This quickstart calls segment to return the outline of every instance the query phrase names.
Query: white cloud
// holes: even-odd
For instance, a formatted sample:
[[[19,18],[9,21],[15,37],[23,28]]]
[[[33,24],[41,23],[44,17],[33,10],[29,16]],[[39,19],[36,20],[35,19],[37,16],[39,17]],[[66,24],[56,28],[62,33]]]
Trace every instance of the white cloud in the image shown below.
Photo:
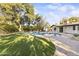
[[[69,13],[73,16],[79,16],[79,9],[76,9],[70,12],[72,13]]]
[[[50,9],[57,9],[58,7],[59,6],[51,5],[47,5],[46,7]]]
[[[61,17],[62,19],[62,17],[75,16],[79,15],[79,9],[72,5],[53,5],[51,4],[47,6],[49,7],[47,8],[52,9],[56,11],[56,13],[61,13],[59,14],[55,14],[55,12],[53,12],[53,11],[49,13],[49,15],[55,18],[56,16],[56,18]]]
[[[50,5],[49,6],[50,9],[54,9],[56,12],[57,13],[53,12],[53,11],[48,13],[48,15],[52,20],[51,21],[55,22],[53,23],[59,22],[62,18],[66,17],[75,16],[79,16],[79,8],[75,7],[77,6],[70,5],[66,5],[58,6],[54,5],[56,6]],[[60,13],[59,14],[59,12],[60,12]]]
[[[71,5],[65,5],[60,7],[57,9],[61,12],[66,12],[71,11],[75,9],[75,7]]]
[[[63,6],[63,7],[58,8],[59,11],[62,12],[66,12],[67,10],[67,8]]]
[[[37,14],[40,12],[35,8],[34,9],[34,13]]]
[[[62,5],[58,3],[52,3],[54,4],[49,4],[45,7],[48,7],[50,9],[56,9]]]
[[[48,19],[50,19],[50,24],[51,23],[54,24],[59,22],[62,18],[66,17],[79,15],[79,9],[74,6],[70,5],[59,6],[55,6],[49,5],[50,10],[51,9],[55,9],[56,10],[56,13],[52,11],[48,12],[48,14],[46,15]],[[60,12],[60,14],[58,13],[57,12]],[[48,17],[49,17],[50,18],[48,18]],[[49,20],[48,20],[48,21],[49,21]]]
[[[55,24],[60,21],[60,16],[52,12],[49,12],[46,16],[46,20],[51,24]]]
[[[52,12],[49,12],[48,15],[49,16],[53,18],[55,18],[59,16]]]
[[[51,5],[47,5],[47,8],[54,10],[61,12],[65,12],[70,11],[75,9],[75,7],[71,5],[62,5],[58,4],[60,5],[55,5],[49,4]]]
[[[49,11],[44,11],[43,9],[44,13],[41,13],[46,17],[47,21],[51,24],[54,24],[58,22],[58,24],[60,20],[65,17],[75,16],[79,16],[79,8],[73,5],[68,5],[70,4],[66,5],[68,4],[63,5],[59,5],[55,4],[56,5],[50,4],[49,5],[45,5],[47,6],[43,8],[48,8],[47,9]],[[35,7],[35,12],[36,14],[40,11],[39,10],[38,11]],[[53,10],[54,10],[54,11],[53,12]],[[45,10],[46,10],[46,9],[45,9]]]

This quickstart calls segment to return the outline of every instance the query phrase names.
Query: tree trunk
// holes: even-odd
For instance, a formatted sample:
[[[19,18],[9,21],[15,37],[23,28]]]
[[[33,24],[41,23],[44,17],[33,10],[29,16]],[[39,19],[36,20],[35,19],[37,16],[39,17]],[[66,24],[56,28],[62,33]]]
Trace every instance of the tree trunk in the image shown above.
[[[23,26],[19,25],[19,30],[18,28],[19,32],[20,32],[24,31],[22,29],[22,27]]]

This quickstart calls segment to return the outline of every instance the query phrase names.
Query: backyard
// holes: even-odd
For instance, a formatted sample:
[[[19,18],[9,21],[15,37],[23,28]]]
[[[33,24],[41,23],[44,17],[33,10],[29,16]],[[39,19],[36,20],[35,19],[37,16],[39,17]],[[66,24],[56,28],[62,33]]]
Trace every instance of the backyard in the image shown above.
[[[43,7],[49,5],[47,2],[46,4],[31,4],[31,3],[0,3],[0,56],[79,56],[79,47],[78,46],[79,46],[79,23],[78,22],[79,22],[79,17],[75,17],[75,16],[68,16],[69,18],[62,18],[63,17],[64,17],[62,13],[63,11],[62,12],[61,11],[58,11],[58,10],[61,10],[59,9],[57,10],[55,9],[55,10],[53,10],[53,11],[50,8],[47,8],[47,7]],[[39,11],[38,13],[35,8],[37,8]],[[69,6],[66,6],[66,8],[71,8]],[[67,9],[68,11],[66,13],[72,9]],[[60,6],[58,6],[59,4],[57,4],[58,7],[57,8],[59,8]],[[67,5],[67,4],[61,4],[63,6],[63,5]],[[61,19],[62,18],[62,20],[59,21],[59,19]],[[53,15],[57,13],[57,15]],[[49,11],[52,11],[52,12],[49,12]],[[50,4],[51,6],[52,4]],[[53,11],[55,11],[54,13]],[[58,17],[61,17],[61,18]],[[76,5],[74,4],[74,5]],[[57,16],[57,15],[59,15]],[[71,5],[72,5],[72,4]],[[65,7],[65,6],[64,6]],[[52,7],[53,8],[53,7]],[[52,12],[53,12],[53,13]],[[61,15],[60,15],[61,14]],[[65,14],[66,15],[66,14]],[[62,15],[62,16],[61,15]],[[57,18],[57,19],[56,18]]]

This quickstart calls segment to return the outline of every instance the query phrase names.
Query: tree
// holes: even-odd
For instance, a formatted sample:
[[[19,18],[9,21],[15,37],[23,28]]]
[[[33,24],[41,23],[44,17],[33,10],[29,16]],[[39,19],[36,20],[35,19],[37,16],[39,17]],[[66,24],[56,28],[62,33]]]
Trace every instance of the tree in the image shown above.
[[[67,20],[69,20],[69,23],[73,23],[78,22],[79,17],[71,17]]]
[[[6,3],[2,4],[4,3],[0,4],[0,9],[2,13],[0,13],[4,16],[6,23],[11,24],[16,24],[18,26],[18,30],[21,31],[22,31],[22,26],[23,26],[27,23],[29,27],[31,21],[34,19],[34,10],[32,4],[21,3],[17,4],[18,3],[11,3],[13,4],[9,3],[8,4]]]
[[[38,14],[37,13],[36,18],[34,21],[35,26],[36,24],[36,29],[40,31],[44,31],[45,26],[47,29],[48,25],[48,24],[43,17]]]

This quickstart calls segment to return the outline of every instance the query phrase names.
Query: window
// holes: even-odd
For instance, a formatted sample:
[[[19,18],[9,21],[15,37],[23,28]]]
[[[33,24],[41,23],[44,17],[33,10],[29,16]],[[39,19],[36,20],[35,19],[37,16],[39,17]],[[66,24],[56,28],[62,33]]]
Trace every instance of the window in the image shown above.
[[[56,28],[53,29],[56,31]]]
[[[73,25],[73,30],[75,30],[75,25]]]
[[[79,31],[79,26],[77,28]]]

